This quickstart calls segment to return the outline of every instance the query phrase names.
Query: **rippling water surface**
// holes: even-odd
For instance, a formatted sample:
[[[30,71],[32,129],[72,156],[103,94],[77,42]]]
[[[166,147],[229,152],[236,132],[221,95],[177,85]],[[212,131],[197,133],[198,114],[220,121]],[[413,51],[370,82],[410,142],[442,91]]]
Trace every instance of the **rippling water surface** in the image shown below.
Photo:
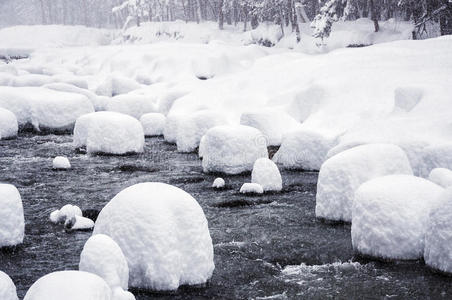
[[[91,208],[100,209],[115,195],[124,188],[139,182],[158,181],[176,185],[193,195],[202,206],[209,222],[209,226],[214,245],[216,269],[209,285],[203,288],[182,288],[172,294],[155,294],[135,292],[137,299],[163,298],[168,299],[204,299],[211,298],[234,299],[288,299],[292,298],[319,299],[384,299],[395,298],[450,299],[452,295],[452,279],[432,272],[420,262],[386,263],[368,261],[354,257],[351,246],[350,226],[325,224],[316,220],[314,212],[317,172],[282,172],[284,187],[283,192],[261,196],[245,196],[238,193],[241,183],[250,181],[250,175],[231,176],[225,177],[227,188],[221,191],[214,190],[210,187],[216,175],[202,174],[201,163],[196,154],[177,154],[175,146],[167,144],[160,138],[146,139],[145,154],[125,157],[105,156],[91,156],[75,153],[71,146],[72,137],[52,135],[40,136],[22,134],[18,139],[0,141],[0,182],[12,183],[20,190],[24,206],[26,224],[24,244],[15,251],[0,251],[0,269],[10,275],[16,284],[20,299],[24,296],[30,285],[40,277],[52,271],[77,269],[80,253],[91,232],[65,233],[62,227],[51,224],[48,218],[51,211],[69,203],[78,205],[83,209]],[[69,171],[52,171],[52,158],[58,155],[66,155],[70,160],[73,168]]]

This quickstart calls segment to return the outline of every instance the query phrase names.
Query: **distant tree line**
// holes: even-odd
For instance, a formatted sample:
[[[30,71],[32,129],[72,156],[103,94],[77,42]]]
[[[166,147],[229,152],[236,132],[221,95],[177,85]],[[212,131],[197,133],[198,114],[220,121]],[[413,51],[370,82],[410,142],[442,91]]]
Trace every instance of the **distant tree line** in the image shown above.
[[[300,23],[310,23],[314,30],[314,36],[322,39],[329,36],[333,23],[339,20],[354,20],[360,18],[370,18],[373,22],[375,31],[379,31],[379,21],[395,18],[407,21],[413,21],[418,31],[426,30],[424,25],[430,21],[439,22],[442,34],[452,34],[452,0],[0,0],[0,20],[5,24],[78,24],[96,27],[123,27],[132,24],[139,26],[145,21],[166,21],[183,20],[187,22],[217,21],[220,29],[224,28],[225,24],[240,26],[245,30],[256,28],[261,22],[270,22],[280,25],[283,32],[288,27],[300,37]]]

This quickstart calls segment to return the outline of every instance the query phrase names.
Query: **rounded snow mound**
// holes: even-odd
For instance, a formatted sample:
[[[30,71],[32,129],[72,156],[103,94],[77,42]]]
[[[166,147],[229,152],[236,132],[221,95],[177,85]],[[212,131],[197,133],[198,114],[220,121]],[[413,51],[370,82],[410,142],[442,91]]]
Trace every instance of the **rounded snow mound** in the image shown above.
[[[16,116],[10,111],[6,109],[4,109],[0,107],[0,140],[3,139],[12,138],[17,136],[18,130],[18,122]]]
[[[119,287],[125,290],[129,289],[128,288],[129,270],[126,259],[118,244],[108,236],[103,234],[98,234],[90,237],[85,244],[80,256],[79,270],[89,272],[97,275],[104,279],[111,288]]]
[[[241,187],[240,189],[240,193],[245,194],[262,194],[264,193],[264,189],[263,188],[260,184],[256,183],[244,183]]]
[[[452,188],[449,188],[442,192],[437,201],[437,202],[431,211],[426,232],[425,239],[424,259],[426,264],[431,267],[444,272],[452,273]]]
[[[163,132],[165,125],[166,119],[165,115],[164,115],[160,113],[148,113],[141,116],[140,121],[142,125],[144,132],[145,136],[159,136],[163,134]]]
[[[24,234],[24,214],[22,200],[19,192],[15,186],[8,184],[0,184],[0,247],[6,247],[15,246],[23,242]]]
[[[58,170],[70,169],[71,167],[71,165],[67,157],[62,156],[59,156],[55,157],[52,164],[53,164],[53,169],[60,169]]]
[[[177,126],[178,130],[177,131],[176,138],[177,150],[181,152],[191,152],[195,151],[198,147],[200,143],[201,137],[211,128],[217,126],[226,124],[226,120],[224,118],[220,113],[212,111],[206,110],[202,110],[204,111],[199,111],[180,119]]]
[[[82,212],[80,208],[79,207],[75,205],[67,204],[68,205],[64,205],[61,209],[53,211],[50,215],[50,220],[54,223],[65,223],[66,220],[69,219],[73,218],[77,216],[82,216]]]
[[[312,131],[308,131],[303,129],[304,130],[297,130],[289,133],[284,136],[280,148],[274,156],[272,160],[281,165],[285,168],[290,169],[319,170],[322,164],[325,160],[328,152],[336,143],[336,139],[328,137]]]
[[[106,107],[106,111],[112,111],[121,113],[129,115],[139,120],[144,114],[151,113],[155,112],[157,110],[155,102],[155,99],[151,98],[147,96],[132,94],[125,94],[116,96],[110,99]]]
[[[320,218],[336,221],[343,221],[350,222],[352,218],[352,207],[355,191],[361,184],[373,178],[394,174],[402,174],[413,175],[410,164],[406,155],[400,147],[390,144],[369,144],[352,148],[342,152],[330,158],[321,165],[317,186],[316,205],[316,216]]]
[[[19,299],[17,295],[16,287],[14,283],[9,276],[5,273],[1,271],[0,272],[0,299],[5,300],[17,300]]]
[[[144,142],[144,136],[143,129],[140,122],[136,119],[127,115],[115,112],[96,112],[84,115],[77,119],[74,130],[73,144],[75,148],[79,148],[86,147],[87,153],[99,153],[114,154],[118,155],[132,153],[138,153],[143,152]]]
[[[281,175],[278,168],[274,162],[267,158],[260,158],[255,161],[253,168],[251,178],[252,176],[251,182],[259,184],[262,186],[264,192],[271,191],[282,191],[282,180]]]
[[[266,137],[258,130],[248,126],[239,125],[237,126],[219,126],[209,129],[202,139],[202,145],[199,146],[202,151],[202,164],[204,172],[220,172],[228,174],[237,174],[252,170],[253,165],[256,160],[263,157],[268,158],[267,143]]]
[[[127,260],[129,268],[129,285],[136,288],[164,291],[169,290],[175,290],[181,285],[196,285],[205,283],[211,278],[214,268],[213,255],[213,246],[204,212],[196,200],[187,193],[176,187],[161,183],[153,183],[149,182],[137,184],[125,189],[116,195],[101,211],[96,222],[93,234],[107,234],[119,245]]]
[[[79,271],[61,271],[48,274],[39,279],[30,287],[23,300],[59,300],[63,299],[68,300],[78,300],[82,299],[99,300],[124,300],[127,298],[118,298],[112,297],[112,291],[106,282],[100,277],[91,273]]]
[[[166,142],[171,143],[176,143],[177,139],[177,134],[178,130],[179,120],[183,117],[179,115],[168,115],[166,119],[166,120],[163,132],[164,138]]]
[[[225,187],[225,180],[222,178],[216,178],[213,183],[212,186],[213,188],[220,189]]]
[[[451,170],[444,168],[435,168],[430,172],[429,177],[428,179],[433,182],[445,188],[452,187],[452,170]]]
[[[353,248],[362,254],[385,259],[418,259],[422,257],[424,249],[424,240],[429,213],[443,189],[439,186],[425,179],[408,175],[391,175],[373,179],[363,184],[356,190],[352,213],[353,217],[351,231]]]

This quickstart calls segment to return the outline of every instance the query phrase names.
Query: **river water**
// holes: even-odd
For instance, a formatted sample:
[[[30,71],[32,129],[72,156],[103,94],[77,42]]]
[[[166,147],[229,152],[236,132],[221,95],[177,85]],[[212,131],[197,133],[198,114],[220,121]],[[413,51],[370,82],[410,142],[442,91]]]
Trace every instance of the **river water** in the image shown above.
[[[30,286],[40,277],[53,271],[77,269],[80,253],[91,232],[65,233],[62,227],[51,224],[48,217],[51,211],[69,203],[78,205],[83,209],[100,209],[121,190],[138,182],[157,181],[172,184],[185,190],[198,200],[206,215],[214,245],[216,269],[210,283],[204,288],[181,288],[173,294],[157,294],[133,291],[138,299],[345,299],[452,299],[452,278],[432,272],[421,262],[385,262],[371,261],[355,256],[351,247],[350,224],[327,224],[316,220],[314,212],[317,172],[283,171],[283,192],[258,196],[245,196],[238,193],[241,184],[250,181],[250,175],[225,176],[227,188],[218,192],[210,187],[216,175],[202,173],[201,163],[196,154],[177,154],[175,146],[165,143],[162,138],[148,138],[144,154],[132,156],[90,156],[75,152],[71,145],[72,137],[68,135],[41,135],[21,134],[17,139],[0,141],[0,182],[12,183],[19,189],[23,201],[26,223],[24,244],[14,250],[0,250],[0,269],[10,275],[17,287],[19,298],[23,297]],[[70,160],[73,168],[68,171],[52,171],[52,158],[58,155],[66,155]]]

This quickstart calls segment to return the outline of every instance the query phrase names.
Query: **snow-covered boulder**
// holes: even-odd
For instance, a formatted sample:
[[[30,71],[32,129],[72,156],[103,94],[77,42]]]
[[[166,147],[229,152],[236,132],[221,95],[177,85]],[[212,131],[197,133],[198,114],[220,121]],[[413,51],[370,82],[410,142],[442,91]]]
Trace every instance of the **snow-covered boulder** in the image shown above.
[[[228,174],[237,174],[248,171],[251,171],[254,163],[258,158],[268,157],[267,144],[265,136],[258,130],[248,126],[239,125],[237,126],[219,126],[209,129],[202,140],[203,145],[200,145],[203,155],[202,160],[202,164],[204,172],[220,172]]]
[[[424,260],[427,265],[431,267],[447,273],[452,273],[452,188],[449,188],[441,193],[435,205],[431,210],[429,217],[425,238]]]
[[[160,113],[148,113],[141,116],[140,121],[142,125],[144,132],[145,136],[159,136],[163,134],[164,126],[165,128],[166,119],[165,115],[164,115]]]
[[[31,124],[38,131],[50,131],[54,132],[67,131],[72,129],[77,118],[83,115],[94,111],[93,105],[84,95],[72,93],[61,92],[39,87],[26,87],[22,88],[0,87],[0,106],[9,110],[14,113],[20,126]]]
[[[353,248],[362,254],[385,259],[418,259],[422,257],[424,250],[424,240],[430,210],[435,204],[443,188],[423,178],[407,175],[389,175],[370,180],[364,183],[356,190],[352,213],[352,226],[351,231]]]
[[[16,137],[18,132],[18,122],[16,116],[10,111],[6,109],[4,109],[0,107],[0,140],[2,139],[6,139]]]
[[[224,118],[220,113],[213,111],[206,110],[202,110],[189,115],[179,120],[178,128],[176,138],[177,150],[181,152],[192,152],[196,150],[199,146],[200,141],[202,136],[211,128],[217,126],[226,124],[226,120]]]
[[[225,187],[225,180],[222,178],[216,178],[213,183],[212,186],[213,188],[220,189]]]
[[[321,167],[317,184],[316,207],[316,216],[320,218],[336,221],[343,221],[350,222],[352,217],[351,211],[355,192],[358,187],[363,183],[374,178],[394,174],[403,174],[412,175],[412,170],[410,164],[406,155],[400,147],[389,144],[369,144],[352,148],[342,152],[328,159]]]
[[[0,299],[5,300],[18,300],[16,288],[15,284],[7,274],[1,271],[0,272]]]
[[[54,158],[52,163],[53,169],[63,170],[66,169],[70,169],[71,167],[70,161],[69,161],[67,157],[63,156],[58,156]]]
[[[106,111],[112,111],[121,113],[129,115],[139,120],[144,114],[156,112],[157,108],[156,107],[155,101],[152,97],[140,95],[132,94],[126,94],[120,95],[111,98],[106,107]]]
[[[176,187],[161,183],[140,183],[125,189],[116,195],[101,211],[96,222],[93,234],[105,234],[109,236],[119,245],[127,260],[129,268],[129,286],[137,288],[155,290],[175,290],[181,285],[193,285],[204,284],[211,278],[214,268],[212,242],[204,212],[196,200],[187,193]]]
[[[76,205],[66,204],[61,209],[53,211],[50,215],[50,219],[52,223],[64,223],[69,219],[74,218],[77,216],[82,216],[82,212],[80,208]]]
[[[121,295],[114,293],[103,279],[97,275],[91,273],[79,271],[61,271],[48,274],[40,278],[30,287],[23,300],[59,300],[63,299],[68,300],[78,300],[82,299],[97,300],[128,300],[135,299],[130,297],[130,295]]]
[[[263,188],[260,184],[256,183],[245,183],[241,186],[240,191],[240,193],[247,194],[262,194],[264,193],[264,189]]]
[[[428,179],[433,182],[445,188],[452,187],[452,170],[451,170],[444,168],[434,168],[430,173]]]
[[[74,130],[73,144],[75,148],[79,148],[86,147],[87,153],[103,153],[120,155],[130,153],[138,153],[143,152],[144,142],[144,136],[143,129],[140,122],[136,119],[127,115],[115,112],[97,112],[81,116],[76,122]]]
[[[111,288],[119,287],[125,290],[128,290],[129,270],[127,262],[121,249],[116,242],[106,235],[102,234],[98,234],[91,236],[85,244],[80,256],[79,270],[89,272],[97,275],[104,279]]]
[[[112,97],[123,94],[126,94],[141,87],[135,80],[128,78],[118,74],[114,74],[106,77],[97,87],[95,91],[96,94],[102,96]]]
[[[282,191],[282,180],[281,175],[278,168],[274,162],[267,158],[259,158],[254,163],[252,172],[251,177],[251,182],[259,184],[262,186],[264,192],[271,191]]]
[[[301,129],[289,133],[284,136],[280,148],[274,156],[272,160],[281,165],[285,168],[290,169],[319,170],[322,164],[325,160],[328,152],[336,143],[336,138],[323,135],[309,130]]]
[[[174,115],[170,114],[171,115],[167,115],[167,116],[163,132],[164,138],[166,142],[171,143],[176,143],[177,139],[177,135],[179,122],[182,117],[182,116],[178,115]]]
[[[23,242],[24,234],[24,214],[22,200],[19,192],[15,186],[8,184],[0,184],[0,247],[6,247],[15,246]]]
[[[284,135],[291,131],[295,130],[300,127],[300,123],[293,118],[289,115],[283,112],[279,112],[274,109],[269,109],[255,112],[247,112],[242,114],[240,118],[240,124],[256,128],[261,131],[263,135],[267,138],[268,146],[276,146],[281,145],[282,140]]]
[[[60,82],[55,82],[57,83],[52,83],[44,85],[43,87],[48,89],[69,93],[74,93],[83,95],[87,97],[91,102],[95,110],[96,111],[100,111],[105,110],[106,103],[105,99],[101,96],[99,96],[92,92],[84,88],[81,88],[72,84]]]

